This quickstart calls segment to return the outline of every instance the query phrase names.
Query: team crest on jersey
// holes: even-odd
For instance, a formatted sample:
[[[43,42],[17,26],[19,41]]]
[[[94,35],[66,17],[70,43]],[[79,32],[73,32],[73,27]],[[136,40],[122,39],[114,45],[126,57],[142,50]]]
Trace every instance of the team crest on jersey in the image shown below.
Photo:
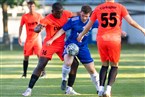
[[[79,20],[79,19],[78,15],[77,17],[73,17],[72,20],[73,21]]]

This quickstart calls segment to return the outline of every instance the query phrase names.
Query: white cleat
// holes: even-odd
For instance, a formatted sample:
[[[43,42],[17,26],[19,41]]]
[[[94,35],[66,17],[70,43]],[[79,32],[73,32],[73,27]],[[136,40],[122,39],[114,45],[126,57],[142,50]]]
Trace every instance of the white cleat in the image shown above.
[[[24,96],[31,96],[32,89],[28,88],[27,89],[24,93],[21,94]]]
[[[80,95],[82,94],[78,93],[75,91],[74,90],[72,87],[67,87],[66,90],[65,94],[70,95]]]
[[[104,91],[99,91],[98,94],[99,97],[103,97],[104,93]]]
[[[111,97],[111,92],[105,91],[104,96],[102,97]]]

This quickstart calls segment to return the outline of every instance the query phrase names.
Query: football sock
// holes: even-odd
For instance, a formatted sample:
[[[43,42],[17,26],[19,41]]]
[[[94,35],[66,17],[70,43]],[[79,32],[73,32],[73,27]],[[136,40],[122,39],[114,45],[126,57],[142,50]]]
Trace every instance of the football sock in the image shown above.
[[[109,66],[102,66],[99,74],[100,80],[100,86],[104,86],[105,84],[106,79],[107,75],[107,71]]]
[[[76,74],[69,74],[68,82],[68,86],[72,87],[74,83],[76,76]]]
[[[107,85],[106,90],[107,93],[110,93],[111,91],[111,86],[109,85]]]
[[[68,79],[68,86],[72,87],[75,81],[76,77],[76,75],[79,63],[77,59],[76,58],[75,56],[72,64],[71,67],[71,68]]]
[[[90,74],[91,79],[96,88],[97,91],[99,91],[99,85],[100,87],[99,78],[99,74],[97,73],[93,73],[95,74]]]
[[[108,81],[107,85],[113,86],[112,85],[115,81],[118,69],[118,67],[114,67],[112,66],[109,73],[108,77]]]
[[[104,86],[100,86],[99,89],[99,91],[103,91],[104,93]]]
[[[23,75],[25,75],[26,77],[28,65],[28,61],[25,61],[24,59],[23,64]]]
[[[62,80],[67,80],[67,77],[70,71],[71,67],[64,64],[62,67]]]
[[[77,59],[76,58],[75,56],[72,64],[71,67],[70,75],[71,74],[76,74],[77,72],[78,67],[79,63]]]
[[[33,74],[32,74],[29,84],[29,88],[31,88],[31,90],[34,86],[39,77]]]

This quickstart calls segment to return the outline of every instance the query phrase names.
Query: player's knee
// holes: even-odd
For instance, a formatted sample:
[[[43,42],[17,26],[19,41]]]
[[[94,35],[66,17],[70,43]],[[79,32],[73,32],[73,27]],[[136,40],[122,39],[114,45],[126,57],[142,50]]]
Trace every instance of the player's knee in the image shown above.
[[[118,62],[110,62],[110,65],[114,67],[118,67]]]
[[[24,56],[24,61],[28,61],[29,60],[29,56]]]
[[[67,66],[71,66],[72,65],[72,61],[68,60],[66,61],[65,62],[66,67]]]

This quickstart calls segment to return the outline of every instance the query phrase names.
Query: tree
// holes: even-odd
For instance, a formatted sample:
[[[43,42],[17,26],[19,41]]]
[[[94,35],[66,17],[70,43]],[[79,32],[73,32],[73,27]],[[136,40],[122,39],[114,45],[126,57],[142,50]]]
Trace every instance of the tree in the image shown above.
[[[8,32],[8,15],[7,10],[8,6],[13,7],[15,5],[23,5],[21,4],[25,1],[23,0],[1,0],[0,3],[2,7],[3,23],[3,33],[4,31],[3,39],[3,43],[7,45],[10,44],[10,40]]]

